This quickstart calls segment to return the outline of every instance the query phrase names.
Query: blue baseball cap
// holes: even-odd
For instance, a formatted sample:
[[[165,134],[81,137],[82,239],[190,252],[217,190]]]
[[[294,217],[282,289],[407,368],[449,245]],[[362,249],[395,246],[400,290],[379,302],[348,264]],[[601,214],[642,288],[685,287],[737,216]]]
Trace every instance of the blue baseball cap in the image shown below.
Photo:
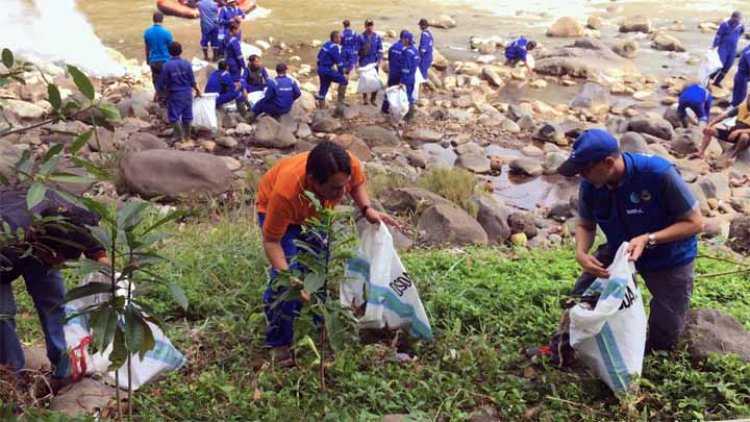
[[[595,129],[584,131],[576,140],[569,158],[559,167],[558,172],[563,175],[569,177],[575,176],[592,165],[615,153],[619,150],[619,144],[616,138],[604,129]]]
[[[407,39],[411,42],[413,42],[413,35],[411,32],[407,31],[403,31],[401,35],[401,39]]]

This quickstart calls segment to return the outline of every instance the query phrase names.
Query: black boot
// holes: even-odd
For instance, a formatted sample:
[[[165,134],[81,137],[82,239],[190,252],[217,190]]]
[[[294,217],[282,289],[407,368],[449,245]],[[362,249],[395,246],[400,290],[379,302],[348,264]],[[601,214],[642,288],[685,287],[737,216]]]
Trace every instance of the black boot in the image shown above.
[[[251,124],[254,123],[257,117],[257,115],[251,109],[247,114],[246,119],[247,123]]]
[[[404,117],[404,120],[409,121],[410,121],[413,119],[415,112],[415,107],[412,103],[411,105],[410,103],[408,111]]]
[[[205,61],[209,61],[208,50],[208,48],[202,48],[203,56],[204,54],[204,59]]]
[[[172,138],[173,142],[180,142],[183,140],[184,136],[181,123],[178,121],[173,123],[172,124],[173,129]]]
[[[186,141],[192,139],[192,126],[190,122],[183,122],[183,139]]]
[[[368,105],[368,99],[367,94],[362,94],[363,100],[363,105]]]
[[[213,62],[217,62],[220,58],[220,53],[218,48],[213,48],[212,51],[212,60]]]
[[[376,104],[377,92],[372,92],[370,96],[370,104],[374,106],[376,106]]]
[[[325,109],[326,107],[325,97],[321,97],[317,96],[315,97],[317,106],[320,109]]]
[[[336,109],[334,113],[334,117],[339,117],[343,116],[344,106],[345,108],[345,103],[346,85],[339,85],[337,92],[337,104]]]
[[[239,114],[245,119],[248,117],[248,113],[247,104],[243,101],[241,100],[237,100],[236,103],[237,109]]]

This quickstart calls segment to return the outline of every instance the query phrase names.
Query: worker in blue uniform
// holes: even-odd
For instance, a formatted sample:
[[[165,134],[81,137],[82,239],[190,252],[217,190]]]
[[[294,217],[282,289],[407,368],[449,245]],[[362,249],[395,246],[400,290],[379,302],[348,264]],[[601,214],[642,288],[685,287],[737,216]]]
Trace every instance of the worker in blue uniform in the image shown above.
[[[734,81],[731,104],[734,108],[738,106],[747,98],[747,86],[750,79],[750,46],[744,48],[740,54],[738,62],[738,68],[734,77]]]
[[[387,87],[395,86],[400,84],[402,67],[401,66],[401,58],[404,48],[402,40],[404,34],[408,32],[407,30],[401,30],[398,41],[393,44],[388,50],[388,74]],[[383,113],[388,113],[390,106],[386,95],[380,108]]]
[[[319,51],[317,58],[317,71],[320,81],[320,89],[316,97],[319,108],[325,108],[325,99],[331,83],[338,83],[337,100],[340,109],[343,105],[348,81],[348,75],[341,51],[341,34],[337,31],[332,31],[330,35],[330,40],[323,45]]]
[[[401,68],[400,84],[406,91],[409,102],[409,109],[404,118],[408,121],[412,119],[415,111],[415,105],[414,92],[416,79],[416,75],[419,70],[420,58],[419,52],[414,45],[412,32],[405,31],[402,36],[401,40],[403,47],[400,64]]]
[[[225,52],[228,69],[233,78],[236,82],[240,82],[243,71],[247,71],[247,66],[241,49],[240,32],[238,23],[233,23],[230,27],[229,37],[225,45]]]
[[[197,6],[200,13],[200,19],[201,37],[200,44],[203,52],[204,60],[209,61],[208,48],[210,44],[213,52],[211,61],[218,61],[220,47],[218,33],[219,33],[218,6],[215,0],[201,0]]]
[[[244,85],[244,88],[248,93],[261,91],[265,89],[269,76],[265,67],[261,62],[261,58],[257,55],[254,54],[249,56],[247,69],[243,72],[242,81]]]
[[[680,94],[678,104],[678,116],[683,127],[688,128],[687,113],[687,109],[691,109],[695,114],[699,122],[706,123],[709,117],[712,104],[712,97],[709,91],[700,84],[696,83],[688,86]]]
[[[433,61],[434,38],[432,32],[428,29],[429,25],[428,20],[423,18],[419,20],[419,25],[421,32],[419,47],[420,62],[419,65],[420,70],[423,79],[427,80],[428,76],[428,71]]]
[[[241,8],[237,7],[236,0],[227,0],[225,5],[220,8],[218,17],[220,26],[219,34],[223,54],[227,41],[230,37],[231,27],[234,23],[239,27],[240,24],[245,17],[245,15]],[[241,31],[238,36],[241,40]]]
[[[343,20],[343,31],[341,32],[342,40],[342,53],[346,69],[350,72],[355,68],[358,61],[357,44],[358,35],[351,27],[350,20]]]
[[[383,54],[382,38],[374,30],[374,22],[370,19],[365,20],[365,31],[357,37],[357,45],[359,61],[359,67],[363,67],[374,63],[379,67]],[[370,104],[375,105],[376,101],[377,92],[370,93]],[[363,94],[363,101],[365,105],[368,104],[367,98],[367,94]]]
[[[534,50],[537,45],[535,41],[530,41],[523,37],[521,37],[506,45],[504,53],[506,59],[506,63],[510,66],[514,66],[521,62],[523,62],[529,72],[532,72],[533,70],[528,63],[527,59],[528,57],[528,52]]]
[[[290,112],[294,103],[301,95],[301,91],[297,81],[287,76],[287,65],[283,63],[279,63],[276,67],[277,78],[268,80],[264,97],[254,105],[248,119],[252,122],[257,116],[265,113],[277,119]]]
[[[172,42],[169,46],[169,51],[171,58],[163,67],[158,84],[161,91],[167,93],[168,118],[173,127],[173,139],[178,140],[185,140],[191,138],[191,124],[193,119],[192,108],[192,90],[197,97],[201,96],[201,92],[196,83],[191,64],[186,60],[181,58],[182,48],[178,42]]]
[[[723,65],[723,67],[710,76],[712,77],[714,86],[721,87],[721,83],[731,68],[735,60],[739,38],[743,35],[745,30],[741,22],[743,17],[739,11],[734,11],[731,16],[730,19],[722,23],[719,27],[715,36],[712,47],[717,50]]]
[[[225,60],[218,61],[218,70],[214,71],[209,77],[204,91],[207,93],[215,93],[219,95],[216,101],[216,106],[219,107],[234,100],[239,113],[244,116],[246,112],[245,96],[240,83],[234,81],[227,69],[227,65]]]

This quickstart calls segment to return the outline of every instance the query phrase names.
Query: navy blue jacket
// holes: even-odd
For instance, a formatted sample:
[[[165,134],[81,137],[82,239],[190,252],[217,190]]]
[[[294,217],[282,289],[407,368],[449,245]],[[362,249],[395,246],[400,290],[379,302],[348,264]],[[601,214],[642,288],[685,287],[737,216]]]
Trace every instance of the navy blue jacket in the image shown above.
[[[191,63],[186,60],[179,57],[172,57],[171,60],[165,63],[162,69],[158,83],[159,91],[164,91],[168,92],[170,96],[175,95],[185,95],[190,96],[192,90],[196,83]]]
[[[344,62],[341,50],[341,46],[332,41],[328,41],[320,48],[317,58],[317,63],[318,71],[327,71],[336,70],[341,71],[344,67]]]
[[[268,81],[264,99],[275,106],[285,114],[289,112],[291,109],[295,100],[301,96],[301,92],[299,87],[295,80],[286,76],[279,76],[275,79],[269,79]]]

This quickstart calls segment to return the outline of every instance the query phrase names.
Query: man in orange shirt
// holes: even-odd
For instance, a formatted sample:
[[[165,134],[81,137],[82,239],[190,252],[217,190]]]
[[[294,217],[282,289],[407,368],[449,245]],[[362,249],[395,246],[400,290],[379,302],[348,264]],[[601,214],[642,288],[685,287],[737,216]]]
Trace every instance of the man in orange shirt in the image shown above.
[[[272,266],[271,273],[272,282],[280,272],[302,270],[294,259],[299,251],[293,240],[303,237],[302,226],[308,218],[315,216],[315,209],[304,195],[305,191],[313,192],[325,208],[333,208],[341,202],[348,193],[365,218],[372,224],[383,222],[398,227],[397,220],[372,208],[365,187],[365,176],[360,161],[339,145],[327,140],[317,145],[312,151],[298,154],[283,160],[270,169],[263,177],[260,183],[257,200],[259,223],[262,229],[264,250]],[[265,311],[269,326],[267,332],[266,344],[277,349],[277,355],[284,356],[287,361],[288,349],[293,340],[293,319],[298,316],[302,306],[300,301],[283,301],[272,306],[284,288],[274,290],[271,282],[264,295]],[[310,292],[303,291],[302,298],[308,301]],[[317,245],[322,250],[325,245]]]

